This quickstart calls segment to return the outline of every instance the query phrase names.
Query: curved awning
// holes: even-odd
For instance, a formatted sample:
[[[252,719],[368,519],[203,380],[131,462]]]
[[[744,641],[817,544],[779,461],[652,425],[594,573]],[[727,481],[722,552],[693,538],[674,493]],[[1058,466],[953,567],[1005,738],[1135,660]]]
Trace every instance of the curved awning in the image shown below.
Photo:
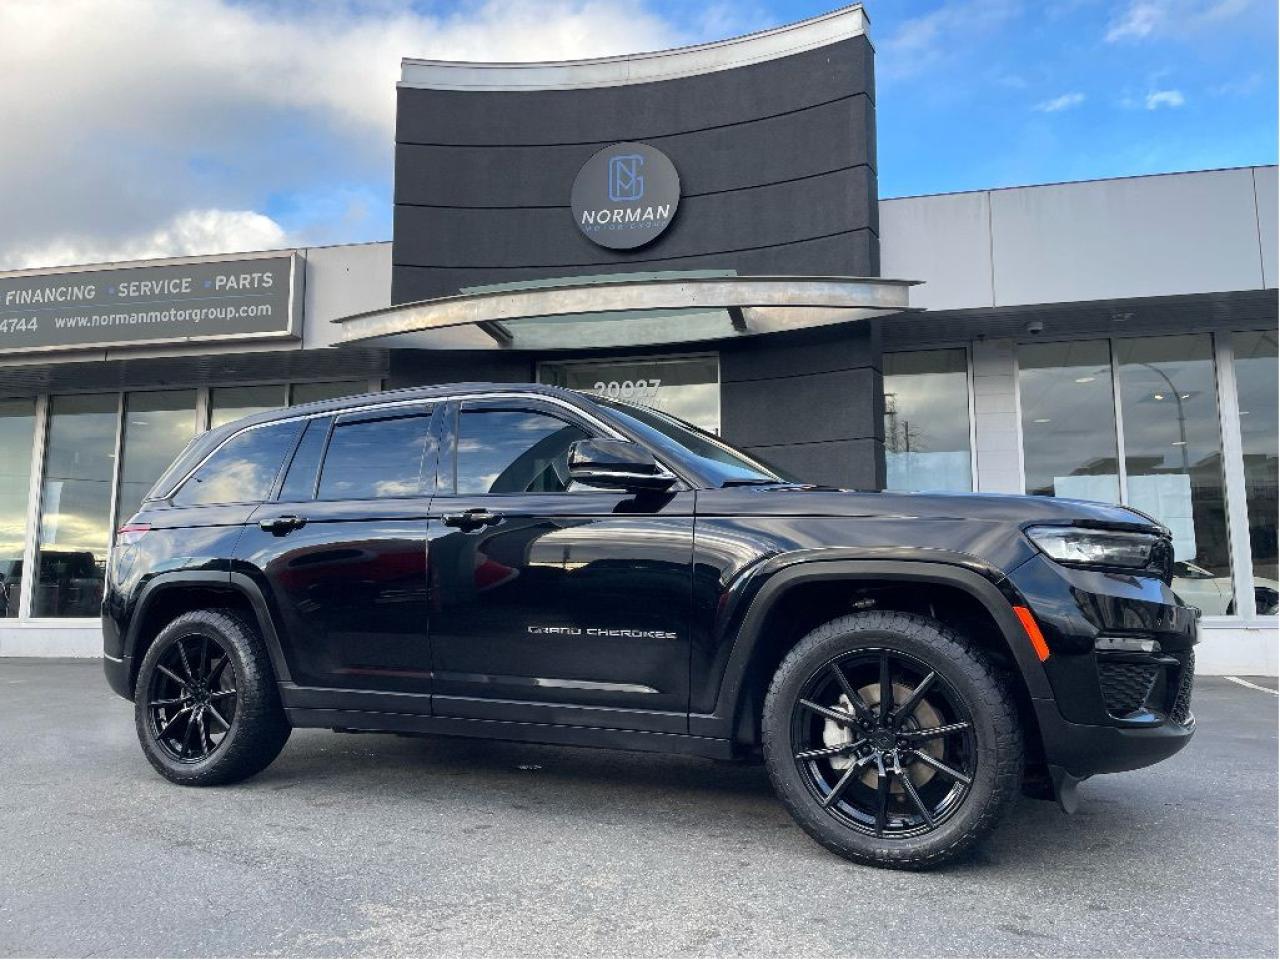
[[[398,345],[430,349],[501,350],[555,350],[641,347],[696,342],[805,329],[910,311],[908,289],[915,281],[852,277],[716,276],[634,279],[623,275],[615,279],[554,283],[495,289],[394,306],[338,319],[344,343],[396,337]]]

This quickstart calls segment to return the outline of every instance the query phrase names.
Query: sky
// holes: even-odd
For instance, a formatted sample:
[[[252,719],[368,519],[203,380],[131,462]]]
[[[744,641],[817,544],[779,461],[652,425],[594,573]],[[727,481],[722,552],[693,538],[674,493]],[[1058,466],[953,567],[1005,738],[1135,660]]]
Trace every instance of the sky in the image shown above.
[[[0,0],[0,269],[390,239],[395,90],[401,56],[465,60],[561,59],[649,50],[725,38],[832,10],[835,0],[270,0]],[[881,197],[1277,162],[1277,4],[1267,0],[866,0],[876,54],[879,184]]]

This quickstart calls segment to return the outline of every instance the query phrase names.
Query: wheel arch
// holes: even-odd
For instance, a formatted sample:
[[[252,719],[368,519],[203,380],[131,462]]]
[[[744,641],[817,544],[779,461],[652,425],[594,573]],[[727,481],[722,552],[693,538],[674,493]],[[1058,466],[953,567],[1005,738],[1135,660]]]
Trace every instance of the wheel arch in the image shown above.
[[[236,610],[257,627],[266,645],[277,681],[288,681],[289,675],[279,636],[265,599],[256,583],[246,575],[221,571],[175,571],[153,576],[140,590],[122,649],[130,664],[128,686],[131,695],[135,687],[139,666],[150,645],[165,625],[184,613],[200,609],[230,608]]]
[[[1014,677],[1014,691],[1026,729],[1028,743],[1038,748],[1040,738],[1032,700],[1051,696],[1045,672],[1012,608],[1018,597],[998,572],[933,560],[848,560],[799,561],[773,572],[756,593],[742,619],[724,671],[713,715],[691,718],[691,733],[731,737],[740,748],[753,749],[759,742],[759,718],[768,681],[783,657],[807,631],[838,616],[863,608],[890,609],[924,613],[965,631],[975,643],[992,653]]]

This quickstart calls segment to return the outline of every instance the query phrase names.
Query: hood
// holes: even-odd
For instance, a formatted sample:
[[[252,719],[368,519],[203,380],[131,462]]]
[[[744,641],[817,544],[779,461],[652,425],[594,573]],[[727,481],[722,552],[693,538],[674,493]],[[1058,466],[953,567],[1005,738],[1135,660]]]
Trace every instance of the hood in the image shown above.
[[[974,493],[969,494],[869,493],[808,486],[778,485],[737,487],[698,491],[698,513],[706,515],[742,516],[902,517],[907,518],[988,520],[1023,526],[1036,523],[1064,523],[1074,525],[1165,530],[1156,520],[1129,508],[1090,501],[1035,496]]]

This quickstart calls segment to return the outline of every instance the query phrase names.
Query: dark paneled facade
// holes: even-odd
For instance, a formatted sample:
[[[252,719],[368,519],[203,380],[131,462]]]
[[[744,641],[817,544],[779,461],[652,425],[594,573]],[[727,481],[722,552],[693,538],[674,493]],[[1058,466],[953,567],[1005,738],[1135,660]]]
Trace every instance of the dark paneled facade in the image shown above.
[[[727,269],[741,275],[879,275],[873,52],[864,36],[745,66],[659,82],[556,91],[452,91],[402,87],[398,93],[392,302],[401,303],[455,294],[464,289],[496,283],[636,271]],[[706,345],[721,354],[721,427],[725,437],[810,481],[868,489],[879,489],[884,479],[881,366],[878,326],[868,323]],[[681,178],[680,208],[670,228],[646,247],[617,251],[597,246],[578,230],[569,206],[572,183],[582,165],[600,149],[620,141],[645,142],[669,155]],[[389,383],[532,379],[539,356],[442,354],[395,352]]]
[[[878,255],[872,50],[863,36],[805,52],[732,69],[650,83],[555,91],[462,91],[400,88],[397,114],[393,303],[450,295],[465,287],[519,280],[641,270],[728,269],[743,274],[878,275]],[[681,176],[681,204],[672,226],[652,244],[633,250],[613,251],[594,244],[577,230],[568,204],[577,171],[598,149],[624,140],[648,142],[670,156]]]

